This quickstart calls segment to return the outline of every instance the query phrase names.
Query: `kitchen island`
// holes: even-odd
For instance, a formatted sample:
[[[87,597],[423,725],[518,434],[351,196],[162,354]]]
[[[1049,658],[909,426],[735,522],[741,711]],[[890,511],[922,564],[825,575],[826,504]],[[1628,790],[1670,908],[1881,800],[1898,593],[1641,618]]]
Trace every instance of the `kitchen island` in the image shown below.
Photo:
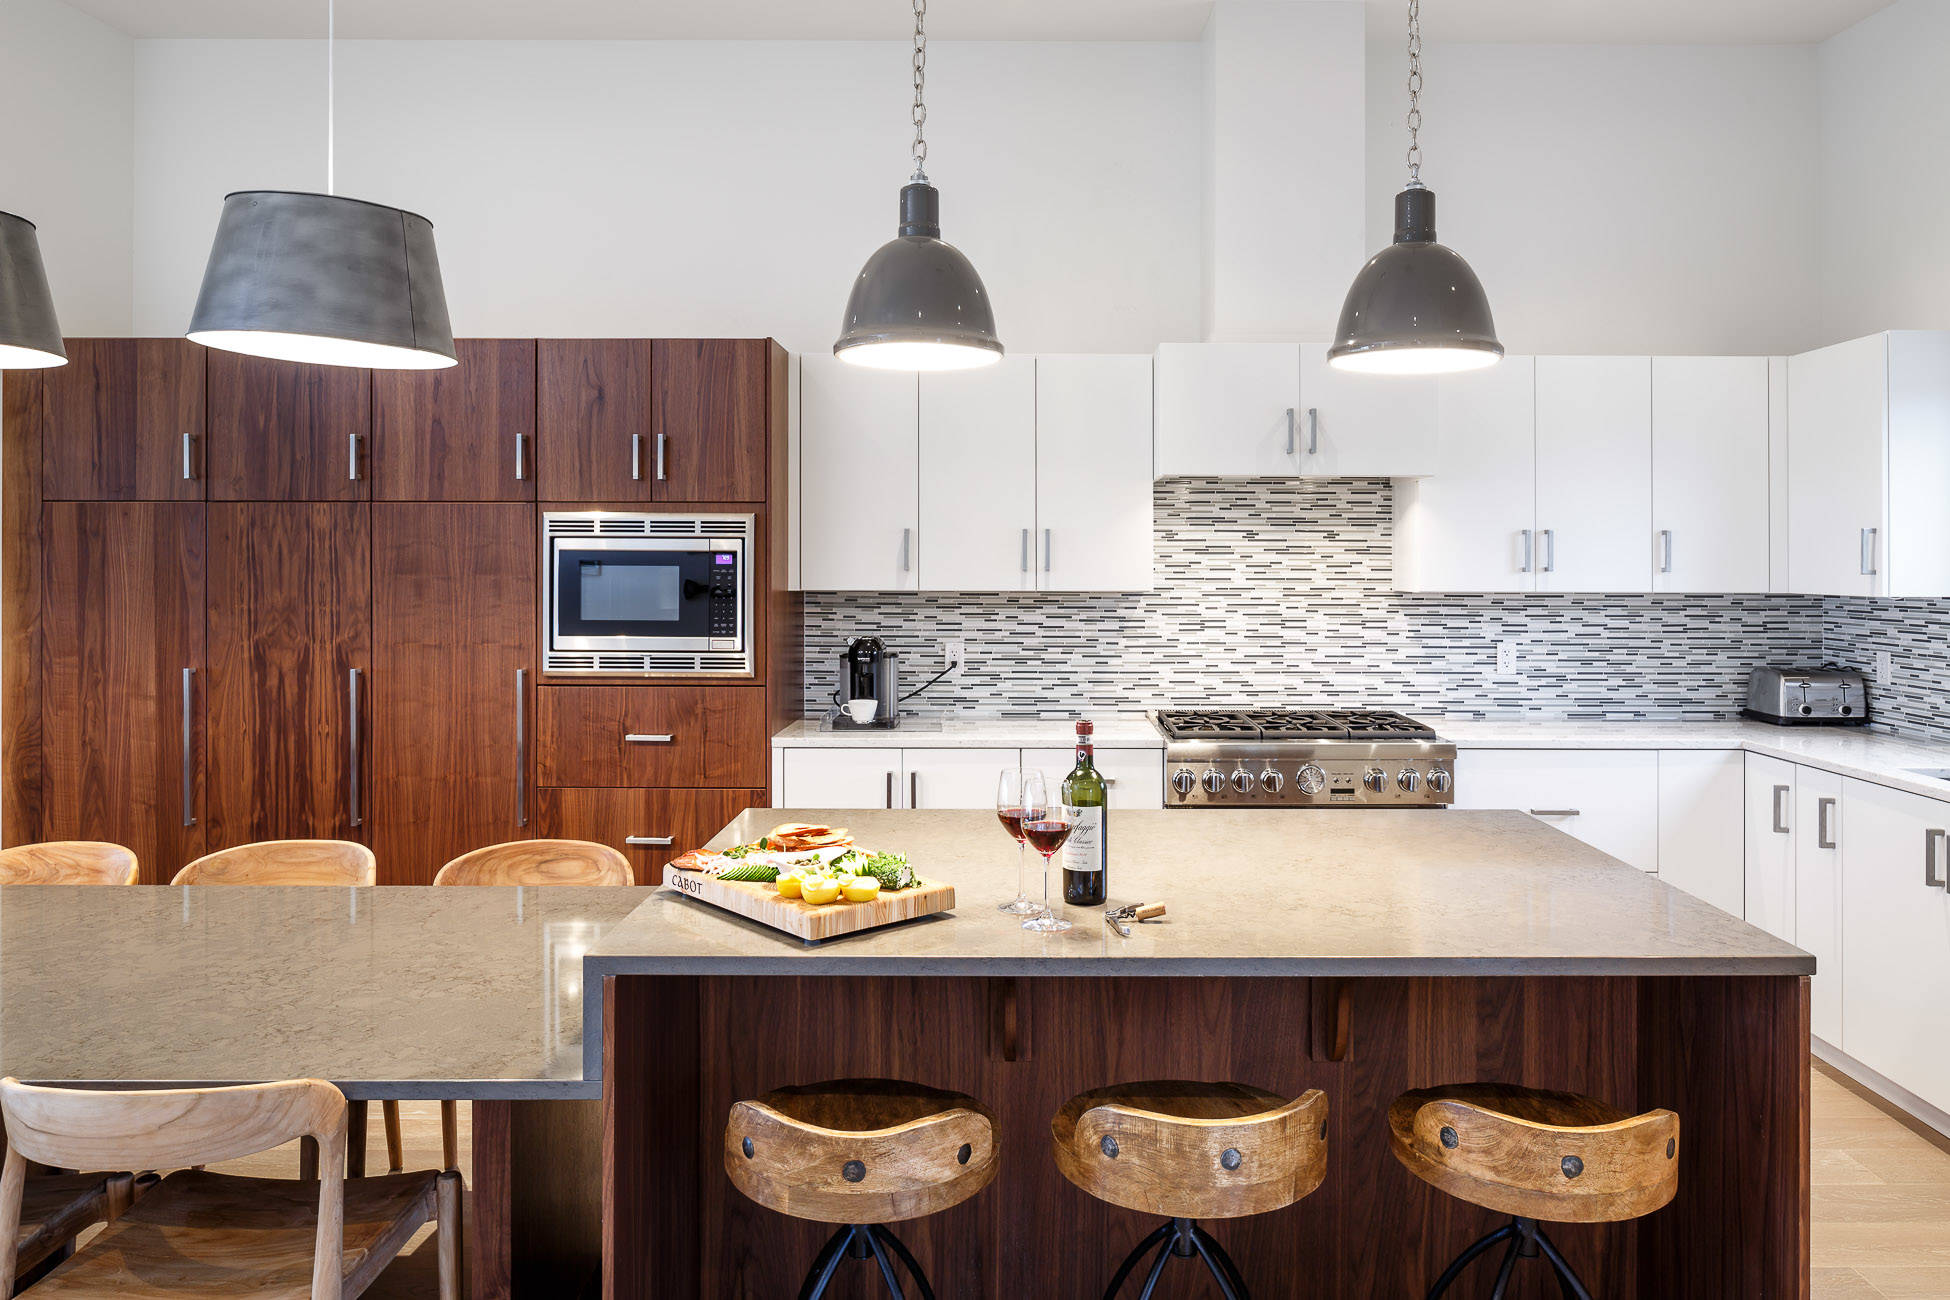
[[[1073,1092],[1158,1076],[1237,1080],[1291,1095],[1316,1086],[1330,1099],[1329,1170],[1321,1190],[1287,1210],[1220,1226],[1259,1297],[1420,1295],[1447,1260],[1495,1217],[1434,1193],[1389,1156],[1386,1106],[1405,1089],[1480,1079],[1585,1092],[1633,1110],[1670,1106],[1688,1135],[1676,1201],[1638,1223],[1565,1229],[1558,1239],[1597,1295],[1803,1296],[1808,1280],[1808,955],[1519,813],[1303,810],[1118,813],[1111,828],[1111,902],[1166,901],[1170,913],[1120,938],[1085,909],[1067,934],[1035,935],[994,909],[1014,889],[1015,851],[989,813],[751,810],[713,842],[747,842],[787,819],[846,824],[862,844],[906,853],[922,874],[957,886],[955,912],[810,946],[664,888],[601,938],[585,961],[586,978],[605,980],[605,1292],[612,1297],[790,1294],[824,1233],[745,1202],[721,1171],[722,1124],[733,1100],[823,1078],[880,1074],[968,1092],[996,1111],[1003,1167],[995,1186],[966,1204],[912,1225],[906,1236],[936,1279],[962,1296],[1080,1296],[1099,1292],[1116,1257],[1151,1225],[1081,1194],[1058,1175],[1048,1153],[1048,1119]],[[1546,1295],[1542,1276],[1524,1278],[1512,1295]]]

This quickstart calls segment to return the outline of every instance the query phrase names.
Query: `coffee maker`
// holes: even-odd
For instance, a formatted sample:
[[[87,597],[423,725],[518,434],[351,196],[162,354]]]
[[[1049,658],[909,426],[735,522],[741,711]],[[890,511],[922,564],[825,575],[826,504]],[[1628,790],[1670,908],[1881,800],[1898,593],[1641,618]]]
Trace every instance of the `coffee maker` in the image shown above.
[[[834,701],[840,710],[833,720],[834,729],[895,729],[898,725],[900,698],[898,679],[898,653],[888,649],[879,637],[855,638],[841,655],[839,685],[834,692]],[[878,702],[872,721],[857,724],[847,715],[844,707],[848,700],[873,699]]]

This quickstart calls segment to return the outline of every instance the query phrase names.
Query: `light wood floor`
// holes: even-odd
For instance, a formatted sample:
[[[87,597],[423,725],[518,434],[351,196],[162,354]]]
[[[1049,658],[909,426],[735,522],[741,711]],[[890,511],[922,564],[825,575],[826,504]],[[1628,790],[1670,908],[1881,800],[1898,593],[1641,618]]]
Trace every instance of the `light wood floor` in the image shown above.
[[[1950,1298],[1950,1140],[1921,1135],[1818,1066],[1812,1080],[1812,1228],[1813,1300],[1919,1300],[1926,1297]],[[435,1300],[437,1292],[429,1228],[410,1251],[365,1294],[375,1300]],[[408,1102],[402,1106],[407,1169],[437,1168],[441,1161],[437,1105]],[[295,1145],[219,1168],[264,1176],[295,1176],[297,1158]],[[377,1105],[373,1107],[369,1168],[382,1170],[386,1159]],[[461,1106],[461,1169],[469,1168],[469,1107]]]

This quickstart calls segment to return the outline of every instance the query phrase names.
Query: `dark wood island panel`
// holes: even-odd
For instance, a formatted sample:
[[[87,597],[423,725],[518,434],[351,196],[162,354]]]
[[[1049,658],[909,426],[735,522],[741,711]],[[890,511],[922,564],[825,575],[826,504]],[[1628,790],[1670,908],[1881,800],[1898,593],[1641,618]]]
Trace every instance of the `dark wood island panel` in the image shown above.
[[[605,1296],[613,1300],[679,1296],[766,1297],[792,1294],[826,1230],[767,1212],[738,1195],[722,1172],[721,1133],[732,1100],[826,1077],[882,1074],[971,1093],[995,1110],[1003,1140],[1003,1166],[995,1185],[970,1202],[902,1230],[945,1294],[1009,1298],[1099,1295],[1116,1260],[1152,1223],[1084,1196],[1059,1176],[1049,1154],[1049,1119],[1069,1095],[1093,1086],[1158,1077],[1233,1078],[1291,1095],[1318,1086],[1330,1100],[1329,1172],[1319,1192],[1281,1212],[1214,1225],[1260,1298],[1419,1296],[1460,1247],[1496,1223],[1496,1215],[1442,1196],[1400,1168],[1387,1150],[1386,1106],[1405,1089],[1479,1079],[1586,1092],[1636,1111],[1665,1105],[1679,1112],[1685,1137],[1680,1192],[1671,1206],[1632,1224],[1566,1227],[1554,1235],[1596,1295],[1802,1297],[1808,1295],[1808,988],[1802,975],[1392,978],[621,975],[609,978],[605,1042]],[[1556,1297],[1548,1271],[1520,1270],[1512,1297]],[[871,1271],[842,1270],[831,1295],[873,1295]],[[1167,1271],[1159,1295],[1192,1295],[1204,1279]]]

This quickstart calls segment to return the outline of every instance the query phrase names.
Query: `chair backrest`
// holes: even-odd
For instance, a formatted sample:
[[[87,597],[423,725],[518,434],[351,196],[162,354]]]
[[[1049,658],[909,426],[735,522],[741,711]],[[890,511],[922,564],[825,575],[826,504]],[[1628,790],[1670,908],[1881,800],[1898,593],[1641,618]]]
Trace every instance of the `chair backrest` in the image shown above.
[[[8,1294],[14,1278],[20,1208],[28,1161],[66,1168],[169,1168],[226,1161],[267,1150],[302,1136],[319,1142],[320,1196],[312,1291],[313,1300],[339,1300],[342,1269],[343,1174],[348,1110],[343,1095],[328,1081],[299,1080],[226,1088],[122,1091],[46,1088],[0,1079],[0,1115],[5,1121],[6,1158],[0,1178],[0,1295]]]
[[[134,852],[120,845],[93,841],[60,841],[24,845],[0,851],[0,884],[69,885],[134,885],[138,876],[138,863]]]
[[[541,839],[497,844],[471,851],[445,864],[434,878],[434,885],[625,886],[635,884],[632,868],[624,855],[607,845],[567,839]]]
[[[237,846],[208,854],[184,866],[172,880],[173,885],[259,885],[372,886],[376,880],[376,860],[371,850],[355,842],[317,839],[265,841]]]

